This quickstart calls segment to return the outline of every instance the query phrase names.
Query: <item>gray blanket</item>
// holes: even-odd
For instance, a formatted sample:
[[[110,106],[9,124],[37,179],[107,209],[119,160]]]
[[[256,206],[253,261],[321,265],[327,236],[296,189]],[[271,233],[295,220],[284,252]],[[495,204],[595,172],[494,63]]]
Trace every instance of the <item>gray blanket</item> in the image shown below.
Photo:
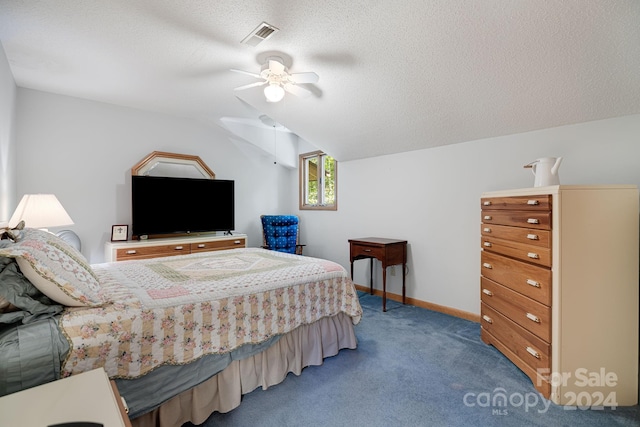
[[[68,342],[60,333],[57,322],[63,307],[52,301],[31,284],[21,273],[15,260],[10,258],[0,257],[0,339],[0,396],[52,381],[60,377],[61,363],[69,350]]]
[[[8,394],[59,379],[62,362],[69,349],[68,343],[59,330],[56,317],[43,319],[39,321],[25,324],[19,323],[14,323],[10,325],[1,325],[0,330],[0,396]]]
[[[27,323],[54,316],[63,311],[63,306],[52,301],[38,290],[20,271],[15,259],[3,257],[0,257],[0,299],[3,303],[0,309],[0,323],[9,324],[17,322]]]

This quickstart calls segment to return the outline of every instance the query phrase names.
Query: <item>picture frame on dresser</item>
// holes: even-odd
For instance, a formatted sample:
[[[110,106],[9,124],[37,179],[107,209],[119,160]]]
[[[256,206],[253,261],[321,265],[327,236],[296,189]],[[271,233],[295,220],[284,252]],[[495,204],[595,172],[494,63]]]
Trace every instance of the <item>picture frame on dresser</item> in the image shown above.
[[[128,239],[128,225],[113,225],[112,228],[111,236],[111,240],[112,242],[119,241],[127,241]]]

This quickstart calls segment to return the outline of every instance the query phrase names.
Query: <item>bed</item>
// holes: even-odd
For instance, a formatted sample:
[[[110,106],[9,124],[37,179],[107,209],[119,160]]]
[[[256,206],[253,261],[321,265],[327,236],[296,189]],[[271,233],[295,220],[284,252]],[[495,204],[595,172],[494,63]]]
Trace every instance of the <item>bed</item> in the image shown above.
[[[360,320],[362,312],[355,289],[343,267],[331,261],[253,248],[246,248],[135,261],[88,265],[80,253],[52,234],[26,228],[17,242],[2,240],[0,246],[0,309],[0,394],[6,394],[53,380],[102,367],[117,384],[129,407],[133,425],[139,426],[178,426],[188,421],[199,425],[214,411],[227,412],[240,405],[241,396],[259,387],[265,389],[282,381],[290,371],[298,375],[305,366],[322,364],[323,359],[337,354],[342,349],[354,349],[358,346],[353,328]]]

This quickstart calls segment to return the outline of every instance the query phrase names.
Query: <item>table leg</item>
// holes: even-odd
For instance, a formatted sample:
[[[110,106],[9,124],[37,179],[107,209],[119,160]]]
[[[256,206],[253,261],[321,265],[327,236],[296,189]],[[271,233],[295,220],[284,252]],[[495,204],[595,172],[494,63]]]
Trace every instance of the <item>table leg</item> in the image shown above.
[[[373,287],[373,258],[370,258],[370,294],[372,295],[374,294]]]
[[[386,312],[386,267],[383,266],[382,273],[383,271],[383,312]]]
[[[402,301],[403,305],[405,304],[405,300],[406,288],[405,283],[406,285],[406,275],[405,273],[406,269],[406,265],[407,264],[403,263],[403,269],[402,276],[403,274],[402,281],[403,279],[402,288]]]

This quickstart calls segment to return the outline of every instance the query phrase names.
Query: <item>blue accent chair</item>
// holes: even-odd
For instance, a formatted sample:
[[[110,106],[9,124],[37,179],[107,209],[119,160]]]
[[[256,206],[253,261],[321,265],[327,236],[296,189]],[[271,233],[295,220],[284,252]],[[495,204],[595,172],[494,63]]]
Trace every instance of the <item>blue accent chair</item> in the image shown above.
[[[294,254],[302,255],[302,249],[304,245],[299,244],[298,240],[299,230],[299,220],[297,216],[291,215],[262,215],[261,220],[263,228],[263,248],[276,251]]]

